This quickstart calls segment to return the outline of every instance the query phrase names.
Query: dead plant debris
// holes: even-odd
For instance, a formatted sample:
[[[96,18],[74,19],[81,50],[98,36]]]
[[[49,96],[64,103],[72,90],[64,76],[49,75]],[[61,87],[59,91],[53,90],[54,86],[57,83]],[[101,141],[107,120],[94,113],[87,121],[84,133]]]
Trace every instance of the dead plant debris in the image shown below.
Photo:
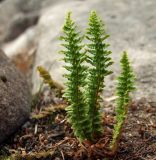
[[[109,143],[111,139],[114,121],[114,113],[103,113],[103,122],[105,127],[105,131],[103,136],[98,139],[94,144],[89,141],[85,141],[81,143],[75,138],[69,125],[66,120],[66,114],[64,110],[66,105],[63,102],[58,105],[54,105],[45,103],[46,105],[39,106],[33,110],[30,119],[22,127],[22,128],[3,144],[0,147],[0,156],[5,155],[11,156],[18,160],[80,160],[93,160],[97,159],[102,160],[154,160],[156,157],[156,107],[152,105],[154,104],[143,99],[132,103],[128,118],[125,125],[119,147],[117,153],[114,155],[110,152],[109,147]]]

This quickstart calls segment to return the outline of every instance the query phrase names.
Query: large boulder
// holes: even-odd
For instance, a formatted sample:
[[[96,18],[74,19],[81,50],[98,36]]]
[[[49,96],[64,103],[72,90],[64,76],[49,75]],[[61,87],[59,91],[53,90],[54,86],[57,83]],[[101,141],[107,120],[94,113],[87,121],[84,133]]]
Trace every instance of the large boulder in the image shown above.
[[[36,25],[38,18],[40,15],[41,10],[43,10],[48,6],[58,3],[57,1],[53,0],[10,0],[9,0],[0,1],[0,44],[0,45],[12,40],[16,38],[22,33],[27,30],[27,28],[31,27],[32,25]]]
[[[115,84],[116,75],[120,72],[119,64],[119,60],[123,51],[123,50],[127,50],[129,54],[135,72],[137,77],[137,85],[136,98],[146,96],[150,98],[152,97],[156,97],[156,66],[155,68],[156,60],[156,50],[155,46],[156,42],[155,27],[156,12],[155,8],[156,2],[155,0],[142,1],[116,0],[93,0],[77,1],[69,0],[68,2],[62,1],[50,7],[43,12],[38,24],[37,28],[38,36],[38,47],[36,55],[35,64],[33,74],[33,82],[34,86],[33,91],[37,92],[40,85],[40,79],[36,70],[36,67],[39,65],[45,66],[51,72],[53,79],[57,81],[62,86],[65,80],[62,75],[63,75],[65,71],[62,66],[64,65],[62,61],[60,61],[61,55],[57,53],[60,49],[60,42],[58,41],[66,12],[70,10],[73,11],[73,18],[79,25],[79,29],[85,32],[84,28],[87,26],[88,15],[91,10],[97,10],[97,13],[101,16],[105,23],[107,32],[110,36],[108,42],[111,44],[110,48],[112,51],[112,57],[115,63],[112,68],[114,72],[108,79],[107,77],[105,93],[108,95],[114,94]]]
[[[10,41],[16,38],[28,28],[31,26],[36,24],[40,12],[41,4],[42,0],[31,0],[27,1],[23,0],[6,0],[0,3],[0,43],[1,44],[2,44],[7,41]]]
[[[31,102],[31,97],[28,85],[25,78],[15,67],[9,60],[4,53],[0,50],[0,143],[6,139],[8,138],[8,136],[15,132],[28,118],[29,117]]]
[[[9,31],[7,31],[3,40],[4,42],[8,42],[13,40],[15,39],[25,31],[32,26],[35,26],[33,25],[37,24],[38,18],[39,17],[38,14],[19,14],[13,18],[10,23],[10,24],[7,29]]]

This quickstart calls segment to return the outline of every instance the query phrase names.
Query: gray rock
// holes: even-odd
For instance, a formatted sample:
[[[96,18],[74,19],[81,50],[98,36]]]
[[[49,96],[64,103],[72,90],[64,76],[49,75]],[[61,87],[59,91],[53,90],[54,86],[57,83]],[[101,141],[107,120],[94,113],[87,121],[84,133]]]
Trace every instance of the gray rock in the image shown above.
[[[6,139],[8,138],[8,136],[15,132],[28,118],[29,117],[30,109],[31,98],[28,85],[25,79],[25,78],[15,67],[9,60],[4,53],[0,50],[0,143]]]
[[[15,56],[15,55],[22,54],[32,55],[35,51],[37,47],[38,35],[36,33],[36,27],[34,26],[30,28],[25,31],[24,33],[14,40],[4,45],[3,46],[2,48],[7,55],[7,56],[11,58]]]
[[[30,27],[36,25],[38,21],[39,15],[37,14],[19,14],[12,19],[8,28],[8,32],[6,32],[5,36],[3,41],[6,42],[11,41],[18,37],[20,35],[26,30]]]
[[[40,6],[41,0],[32,0],[26,1],[22,0],[6,0],[0,4],[0,25],[1,23],[0,30],[0,44],[3,44],[4,42],[5,41],[12,40],[12,37],[16,38],[17,37],[25,30],[33,24],[35,24],[33,21],[39,16],[40,10]],[[11,37],[11,39],[7,39],[10,37]],[[23,17],[20,16],[23,14]],[[38,1],[39,3],[36,2]],[[10,31],[11,28],[11,33]],[[10,34],[12,33],[13,35]],[[17,25],[17,29],[16,27]],[[19,32],[17,31],[19,30]],[[16,30],[13,30],[14,29]],[[18,35],[17,33],[18,32]]]
[[[33,90],[35,93],[38,89],[40,84],[40,79],[36,70],[37,65],[42,65],[49,69],[54,80],[55,80],[62,85],[65,80],[62,76],[65,71],[63,68],[63,62],[59,59],[63,58],[57,53],[60,49],[60,42],[57,40],[61,33],[61,28],[64,22],[64,18],[67,11],[69,10],[73,11],[73,18],[79,25],[79,29],[85,32],[85,28],[87,25],[88,15],[91,10],[96,10],[100,17],[105,21],[107,33],[111,35],[108,41],[111,45],[109,50],[112,50],[112,57],[115,63],[111,69],[115,72],[106,79],[106,84],[105,95],[108,96],[114,94],[116,80],[116,77],[120,71],[119,64],[120,57],[123,50],[127,50],[129,54],[135,72],[137,77],[137,90],[135,94],[136,96],[135,98],[143,97],[147,97],[151,98],[151,96],[156,97],[156,66],[155,68],[156,60],[156,50],[155,46],[156,42],[155,22],[156,16],[156,9],[155,11],[156,1],[154,0],[143,1],[127,0],[122,0],[118,1],[114,0],[92,0],[78,1],[69,0],[68,2],[62,1],[50,7],[43,12],[37,27],[39,36],[38,41],[38,46],[36,56],[35,64],[33,74],[33,82],[34,86]]]
[[[15,38],[16,38],[24,31],[31,26],[36,24],[37,20],[40,15],[41,10],[47,8],[45,7],[50,6],[58,2],[54,0],[12,0],[5,0],[0,3],[0,43],[1,45],[5,43],[3,42],[10,41]]]
[[[4,1],[5,0],[0,0],[0,3]]]

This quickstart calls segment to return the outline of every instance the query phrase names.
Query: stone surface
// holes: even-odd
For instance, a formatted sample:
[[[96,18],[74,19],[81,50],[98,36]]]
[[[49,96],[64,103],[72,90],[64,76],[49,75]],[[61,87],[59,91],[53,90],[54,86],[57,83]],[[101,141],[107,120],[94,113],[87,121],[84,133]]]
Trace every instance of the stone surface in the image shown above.
[[[156,66],[155,68],[156,60],[156,50],[155,46],[156,42],[156,34],[155,29],[156,25],[155,21],[156,17],[156,9],[155,11],[156,1],[154,0],[143,1],[127,0],[99,0],[71,1],[60,1],[56,4],[51,6],[43,12],[41,17],[37,26],[37,31],[39,36],[38,41],[38,45],[33,75],[34,93],[38,90],[40,83],[40,79],[36,70],[37,65],[42,65],[50,69],[53,78],[63,86],[64,79],[62,76],[64,72],[63,66],[63,61],[60,61],[61,55],[58,54],[59,49],[60,50],[58,38],[60,35],[61,28],[64,22],[65,13],[69,10],[73,11],[73,19],[76,20],[79,25],[79,29],[85,32],[85,26],[87,25],[88,13],[94,9],[101,16],[105,23],[107,32],[110,36],[108,42],[111,44],[110,49],[113,53],[112,52],[112,57],[115,62],[112,68],[114,72],[106,81],[107,85],[106,84],[105,94],[108,95],[114,94],[115,85],[116,81],[116,75],[120,72],[119,66],[119,62],[122,50],[127,50],[137,77],[137,90],[135,94],[136,96],[135,98],[143,97],[156,98]]]
[[[31,50],[35,50],[33,49],[38,47],[36,42],[39,40],[39,35],[36,35],[37,31],[35,28],[36,25],[40,16],[40,13],[48,7],[58,3],[60,2],[53,0],[31,0],[27,1],[23,0],[6,0],[0,4],[0,45],[3,50],[7,53],[7,56],[11,57],[15,55],[22,54],[27,54],[31,52]]]
[[[4,42],[9,41],[10,41],[16,38],[28,28],[31,26],[36,24],[37,22],[38,17],[40,16],[40,12],[46,8],[48,6],[58,3],[57,1],[53,0],[11,0],[3,0],[5,1],[1,1],[0,6],[0,44],[4,44]]]
[[[2,48],[3,48],[3,49],[7,55],[8,57],[12,57],[19,54],[26,54],[28,55],[31,51],[36,49],[37,47],[38,35],[36,33],[36,27],[34,26],[35,27],[31,27],[28,29],[22,34],[17,38],[14,40],[8,43],[4,44]]]
[[[30,111],[31,99],[29,88],[24,76],[19,72],[9,60],[4,53],[0,50],[0,143],[6,139],[8,138],[8,136],[15,132],[24,122],[28,119]]]
[[[36,20],[39,15],[41,6],[41,0],[31,0],[27,1],[23,0],[5,0],[0,3],[0,40],[0,44],[3,44],[5,40],[6,41],[9,41],[17,37],[25,30],[30,26],[35,24]]]
[[[26,30],[30,27],[35,25],[36,24],[37,24],[39,16],[38,14],[29,14],[31,15],[27,14],[26,15],[24,14],[19,14],[12,19],[8,28],[8,32],[6,32],[5,37],[3,41],[6,42],[11,41],[18,37],[20,35]]]

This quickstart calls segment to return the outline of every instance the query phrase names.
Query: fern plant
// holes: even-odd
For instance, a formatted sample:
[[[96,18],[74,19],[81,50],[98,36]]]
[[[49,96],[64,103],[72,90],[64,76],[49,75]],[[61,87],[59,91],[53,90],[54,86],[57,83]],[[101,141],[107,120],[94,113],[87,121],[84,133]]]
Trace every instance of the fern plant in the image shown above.
[[[86,37],[88,41],[87,48],[88,53],[87,60],[91,67],[87,70],[89,71],[87,83],[86,94],[86,101],[88,109],[88,118],[90,122],[91,128],[91,133],[93,138],[95,136],[93,135],[98,135],[102,133],[102,128],[100,112],[100,106],[101,94],[105,85],[104,84],[104,80],[106,76],[112,73],[112,71],[108,70],[108,67],[112,65],[112,61],[110,57],[109,57],[111,53],[107,48],[109,45],[104,41],[109,37],[105,32],[104,25],[102,21],[97,15],[95,11],[92,11],[90,15],[89,22],[89,27],[87,28],[87,32]]]
[[[86,48],[82,44],[84,37],[77,31],[77,27],[75,23],[71,18],[71,12],[68,13],[63,28],[63,34],[60,38],[63,43],[62,45],[64,49],[60,51],[64,56],[64,61],[66,62],[65,69],[67,70],[67,74],[63,75],[67,78],[66,87],[64,97],[67,99],[68,107],[66,108],[68,121],[70,122],[75,135],[81,141],[86,139],[89,140],[94,140],[94,138],[102,133],[103,129],[101,120],[100,109],[101,94],[105,86],[104,82],[106,77],[112,73],[109,69],[113,62],[110,57],[111,51],[108,50],[109,43],[107,45],[106,40],[109,36],[105,32],[104,25],[101,19],[97,15],[95,11],[92,11],[90,15],[89,22],[89,27],[87,28],[86,37],[87,41]],[[134,84],[134,80],[135,78],[126,52],[124,52],[120,62],[121,62],[122,72],[118,79],[117,94],[118,97],[116,103],[117,103],[116,116],[116,123],[114,127],[113,138],[111,144],[111,148],[114,152],[116,150],[120,137],[123,124],[127,115],[128,105],[130,98],[130,92],[135,89]],[[40,72],[40,76],[44,79],[44,82],[52,88],[56,86],[56,85],[48,72],[42,67],[38,67],[38,71]],[[88,64],[84,66],[84,62]]]
[[[66,85],[67,89],[65,91],[64,97],[66,97],[70,105],[66,108],[67,113],[67,117],[72,126],[74,133],[81,141],[85,139],[89,136],[90,132],[90,127],[86,113],[86,107],[84,98],[83,93],[83,88],[85,85],[86,71],[87,67],[83,64],[86,58],[84,50],[83,52],[83,47],[84,47],[81,43],[83,39],[83,38],[77,30],[77,28],[76,24],[72,21],[71,17],[71,13],[70,11],[67,15],[65,23],[63,27],[63,31],[64,35],[59,38],[64,42],[62,45],[65,49],[60,52],[64,54],[64,61],[65,61],[67,65],[63,67],[69,72],[65,75],[64,75],[67,79]]]
[[[135,77],[129,61],[128,56],[126,52],[123,52],[123,55],[120,62],[121,64],[122,71],[120,76],[118,78],[118,82],[116,90],[117,90],[116,93],[118,97],[116,101],[117,106],[116,111],[116,118],[115,116],[116,123],[114,126],[113,138],[111,144],[111,148],[113,152],[115,152],[117,148],[118,144],[120,138],[123,125],[127,116],[128,109],[128,105],[130,100],[130,92],[134,90],[135,89],[134,84]]]

